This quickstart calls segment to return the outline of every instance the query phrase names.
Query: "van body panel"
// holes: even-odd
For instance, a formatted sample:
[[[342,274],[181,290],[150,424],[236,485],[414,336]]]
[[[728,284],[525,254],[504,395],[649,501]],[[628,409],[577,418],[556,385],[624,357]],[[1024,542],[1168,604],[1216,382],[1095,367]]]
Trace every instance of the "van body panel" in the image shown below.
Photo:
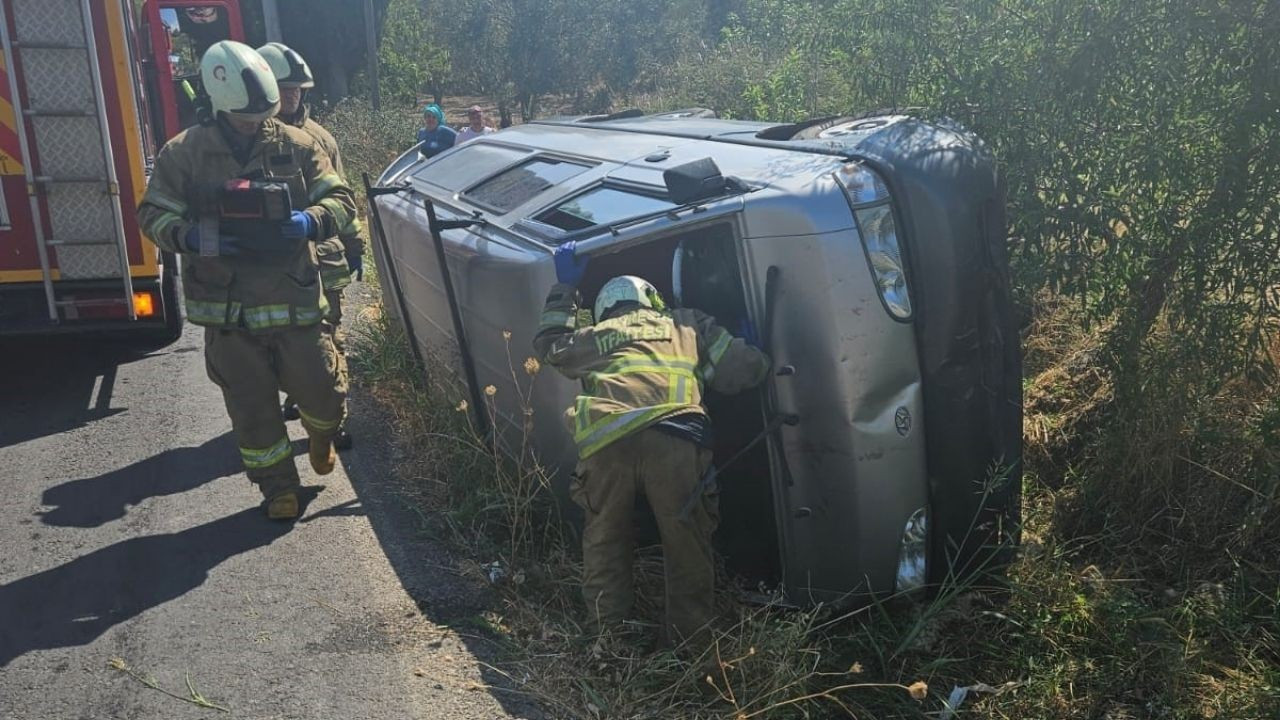
[[[530,352],[546,291],[554,281],[554,270],[549,253],[528,243],[511,242],[490,228],[483,232],[452,230],[443,233],[446,256],[481,386],[495,386],[494,409],[502,422],[495,423],[506,446],[519,449],[525,428],[525,395],[533,420],[530,429],[532,446],[539,449],[538,458],[554,469],[576,452],[561,418],[575,395],[575,384],[549,370],[529,379],[523,366]],[[425,356],[436,358],[454,374],[453,383],[462,387],[464,376],[436,254],[426,227],[426,214],[419,198],[379,197],[380,216],[418,342]]]
[[[894,418],[902,411],[919,418],[922,408],[912,326],[894,321],[881,306],[856,230],[846,230],[824,234],[746,239],[745,246],[758,319],[765,317],[764,285],[770,266],[779,268],[771,328],[763,329],[776,367],[791,365],[796,372],[772,380],[776,411],[799,415],[799,424],[780,428],[774,461],[786,469],[774,474],[779,517],[786,518],[783,542],[785,584],[790,597],[829,601],[851,593],[892,592],[896,568],[898,541],[909,515],[927,502],[924,482],[924,438],[919,431],[898,432]]]
[[[859,143],[858,151],[880,168],[899,206],[913,278],[918,345],[926,402],[924,424],[928,438],[932,554],[948,561],[932,563],[931,582],[943,582],[947,572],[962,577],[1006,562],[1019,541],[1022,437],[1021,354],[1010,289],[1004,212],[1005,190],[989,150],[976,137],[959,129],[910,119],[895,124]]]

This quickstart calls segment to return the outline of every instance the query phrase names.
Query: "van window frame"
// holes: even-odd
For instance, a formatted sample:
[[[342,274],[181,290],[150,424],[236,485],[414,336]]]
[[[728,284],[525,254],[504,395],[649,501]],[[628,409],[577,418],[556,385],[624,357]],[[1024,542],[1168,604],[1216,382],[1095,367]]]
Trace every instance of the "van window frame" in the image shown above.
[[[533,201],[539,196],[559,186],[559,183],[553,184],[509,209],[503,209],[477,199],[471,195],[477,188],[499,176],[519,166],[541,160],[551,160],[583,166],[585,172],[598,168],[604,163],[599,159],[576,156],[564,153],[534,150],[531,154],[501,168],[457,192],[457,197],[476,207],[498,216],[506,215]],[[522,146],[511,145],[512,148],[530,149]]]
[[[494,175],[507,171],[516,165],[527,161],[539,154],[537,149],[518,144],[481,138],[463,145],[456,145],[431,158],[421,158],[419,151],[420,143],[416,143],[403,154],[420,155],[404,169],[415,171],[410,177],[411,181],[428,185],[448,193],[459,195],[474,186],[483,182],[493,175],[488,175],[461,190],[456,190],[424,178],[417,177],[416,172],[424,166],[429,167],[437,161],[462,151],[469,147],[492,146],[524,153],[522,156],[507,164],[497,166]]]
[[[577,190],[571,194],[557,198],[547,204],[536,208],[517,223],[523,227],[537,233],[552,246],[557,246],[571,240],[594,236],[611,227],[658,217],[682,210],[684,206],[674,204],[669,209],[619,218],[574,230],[569,230],[541,221],[538,217],[576,198],[601,189],[610,189],[641,196],[670,201],[667,190],[662,187],[606,177]]]

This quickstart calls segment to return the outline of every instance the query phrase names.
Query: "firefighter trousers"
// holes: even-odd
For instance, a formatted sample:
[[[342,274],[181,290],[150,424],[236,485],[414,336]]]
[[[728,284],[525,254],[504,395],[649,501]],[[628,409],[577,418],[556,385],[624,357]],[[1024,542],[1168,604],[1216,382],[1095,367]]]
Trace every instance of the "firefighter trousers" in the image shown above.
[[[349,381],[348,367],[345,352],[345,338],[340,324],[343,317],[342,307],[343,299],[343,289],[324,291],[329,307],[329,311],[326,317],[326,328],[332,339],[336,352],[338,372],[344,388]],[[294,398],[286,393],[285,406],[296,404]]]
[[[665,586],[665,620],[662,634],[671,642],[686,641],[699,652],[710,638],[710,624],[714,617],[714,564],[711,540],[718,523],[718,491],[708,487],[686,518],[680,514],[711,462],[711,452],[688,441],[649,428],[612,443],[580,462],[570,490],[573,500],[584,509],[583,552],[584,566],[583,589],[589,621],[598,630],[606,630],[626,619],[634,603],[633,569],[634,543],[633,516],[638,496],[645,496],[654,513],[663,547]]]
[[[221,388],[247,474],[268,499],[298,486],[300,481],[292,455],[292,449],[278,403],[279,392],[283,390],[297,402],[305,429],[310,437],[333,437],[344,418],[347,387],[345,375],[341,374],[331,333],[320,325],[293,326],[262,333],[233,329],[205,328],[206,369],[210,379]]]

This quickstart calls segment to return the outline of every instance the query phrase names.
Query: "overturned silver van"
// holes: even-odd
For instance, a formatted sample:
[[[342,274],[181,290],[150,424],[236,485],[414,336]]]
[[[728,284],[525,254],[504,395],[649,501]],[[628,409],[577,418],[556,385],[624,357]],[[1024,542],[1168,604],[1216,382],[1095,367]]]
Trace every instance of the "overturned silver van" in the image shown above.
[[[501,446],[523,436],[526,426],[518,368],[528,354],[546,292],[554,281],[553,250],[570,239],[592,260],[581,288],[588,307],[602,283],[618,273],[644,276],[677,304],[708,311],[727,329],[751,319],[775,365],[772,378],[755,392],[707,398],[720,464],[751,448],[719,473],[722,517],[716,543],[745,587],[779,589],[792,604],[864,600],[971,575],[1000,564],[1018,538],[1021,462],[1021,361],[1008,284],[1003,189],[993,159],[979,140],[961,128],[894,113],[784,125],[719,119],[706,110],[649,115],[636,112],[537,121],[485,136],[425,161],[412,149],[386,170],[369,196],[386,307],[401,319],[416,350],[450,358],[472,393],[493,384],[499,419],[493,438]],[[562,415],[580,389],[556,373],[543,372],[531,388],[533,446],[564,483],[577,454]]]

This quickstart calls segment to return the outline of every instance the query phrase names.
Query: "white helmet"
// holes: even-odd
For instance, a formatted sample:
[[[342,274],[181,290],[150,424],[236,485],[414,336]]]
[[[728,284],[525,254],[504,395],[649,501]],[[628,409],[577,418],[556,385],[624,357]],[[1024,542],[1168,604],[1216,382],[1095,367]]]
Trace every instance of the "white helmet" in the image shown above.
[[[210,46],[201,59],[201,78],[215,114],[221,111],[237,119],[249,121],[262,121],[277,114],[280,104],[278,87],[271,69],[261,55],[249,46],[225,39]]]
[[[256,50],[263,58],[271,69],[278,84],[281,88],[296,87],[305,89],[315,87],[314,78],[308,65],[299,53],[284,44],[276,42],[270,42]]]
[[[633,302],[649,308],[664,309],[665,305],[658,290],[649,282],[637,276],[624,275],[612,278],[598,292],[594,308],[594,316],[596,321],[602,320],[607,312],[617,304],[627,302]]]

